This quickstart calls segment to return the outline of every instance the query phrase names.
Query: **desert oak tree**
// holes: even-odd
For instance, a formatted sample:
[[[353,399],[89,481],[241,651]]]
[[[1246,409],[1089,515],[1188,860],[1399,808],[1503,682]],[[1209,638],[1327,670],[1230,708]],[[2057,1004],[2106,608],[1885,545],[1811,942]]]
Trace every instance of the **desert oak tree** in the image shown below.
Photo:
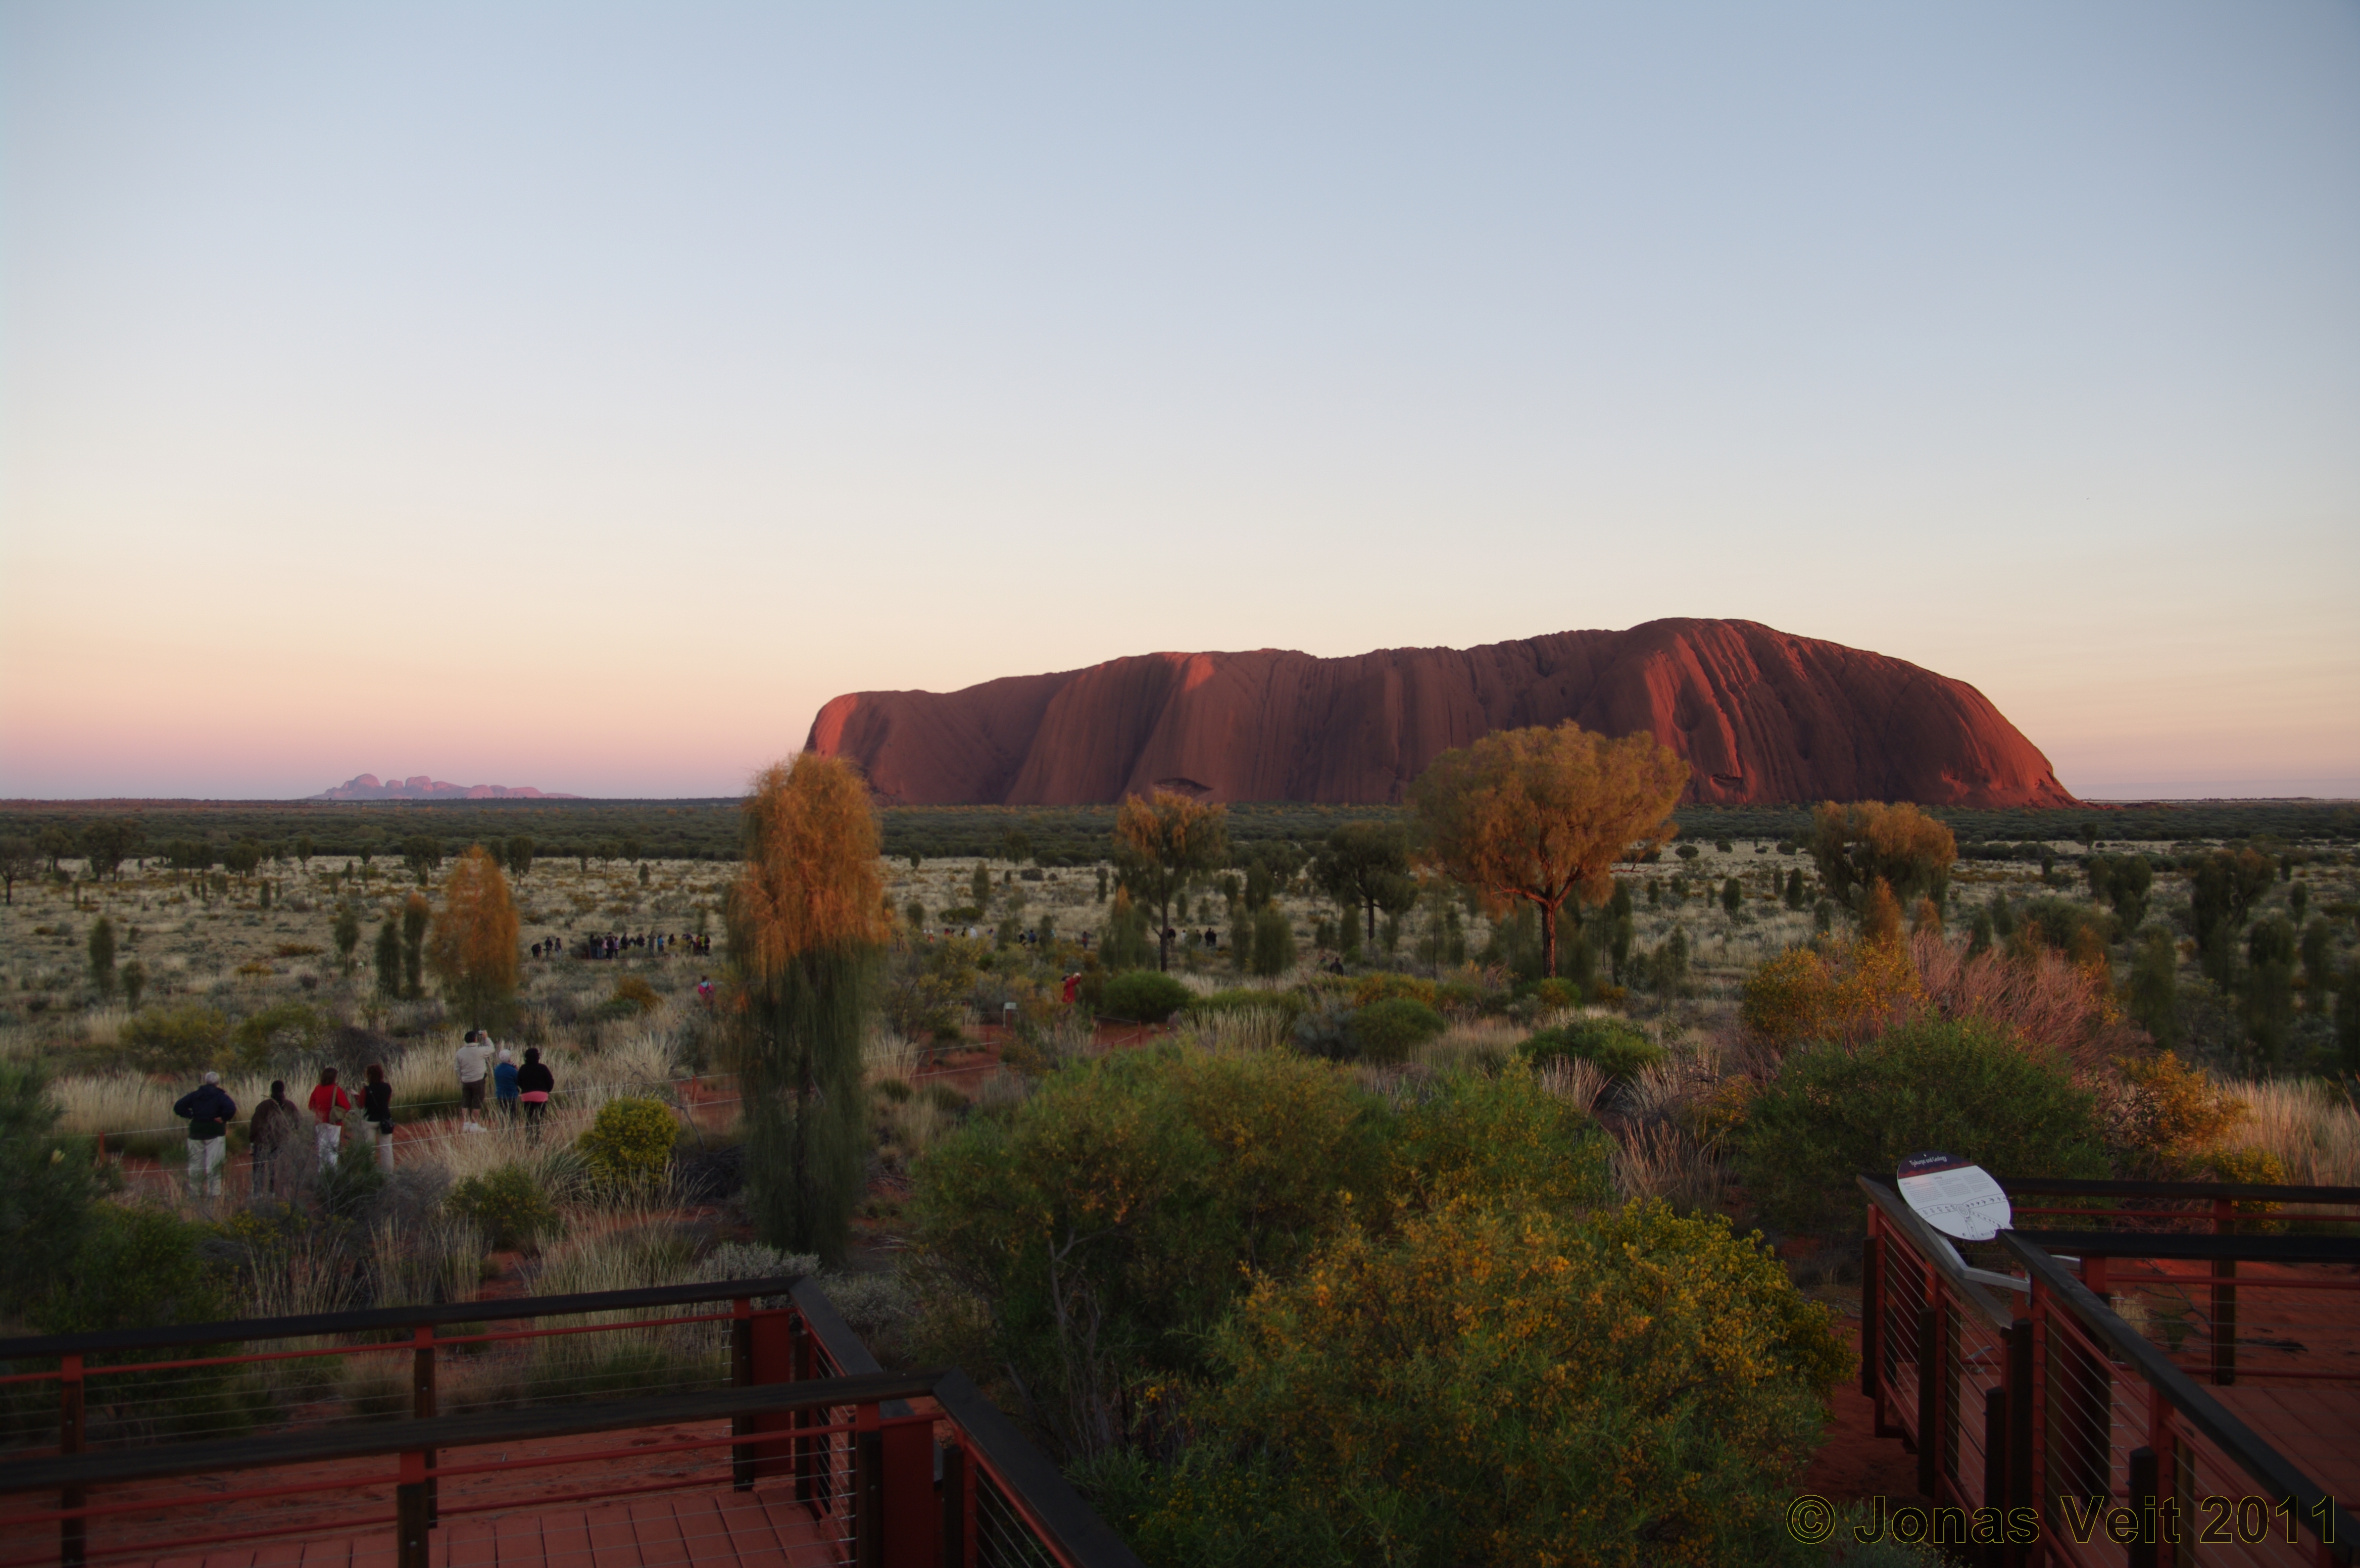
[[[1616,740],[1586,731],[1569,720],[1555,727],[1493,732],[1467,748],[1445,751],[1414,784],[1410,793],[1426,858],[1449,876],[1476,889],[1494,912],[1524,900],[1539,911],[1545,974],[1557,974],[1557,914],[1571,896],[1596,906],[1612,896],[1613,863],[1659,847],[1677,830],[1668,817],[1689,776],[1688,764],[1651,735],[1641,731]]]
[[[1228,854],[1226,812],[1223,806],[1158,788],[1150,798],[1128,795],[1120,808],[1114,830],[1117,858],[1127,886],[1137,897],[1157,909],[1159,969],[1168,970],[1172,905],[1185,894],[1191,878],[1221,866]]]

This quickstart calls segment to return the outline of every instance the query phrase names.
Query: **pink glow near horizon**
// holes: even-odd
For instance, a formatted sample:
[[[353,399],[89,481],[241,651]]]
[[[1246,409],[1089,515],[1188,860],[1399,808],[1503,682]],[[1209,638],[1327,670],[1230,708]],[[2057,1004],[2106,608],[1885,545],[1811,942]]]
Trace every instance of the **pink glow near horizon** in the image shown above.
[[[2360,10],[2108,3],[2048,11],[1468,7],[1335,18],[1216,8],[1109,16],[1088,28],[946,12],[908,21],[704,2],[669,8],[115,7],[26,0],[0,23],[0,796],[299,797],[367,770],[612,797],[733,795],[842,691],[955,686],[1158,650],[1457,646],[1677,615],[1740,617],[1903,658],[1979,686],[2086,797],[2360,793]]]

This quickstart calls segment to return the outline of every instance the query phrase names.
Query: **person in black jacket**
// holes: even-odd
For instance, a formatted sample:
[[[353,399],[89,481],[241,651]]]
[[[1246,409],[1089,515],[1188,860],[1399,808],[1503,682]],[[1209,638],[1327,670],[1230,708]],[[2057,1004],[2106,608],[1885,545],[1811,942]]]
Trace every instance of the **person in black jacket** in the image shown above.
[[[236,1116],[236,1106],[229,1095],[220,1088],[218,1073],[206,1071],[200,1087],[181,1098],[174,1106],[173,1115],[189,1119],[188,1192],[191,1198],[222,1196],[221,1168],[226,1124]]]
[[[539,1047],[526,1049],[524,1062],[517,1069],[516,1082],[528,1126],[537,1141],[541,1120],[554,1086],[553,1074],[541,1061]]]
[[[377,1167],[381,1172],[393,1169],[394,1124],[390,1108],[390,1088],[381,1065],[371,1063],[365,1069],[366,1081],[361,1101],[364,1120],[372,1131]]]

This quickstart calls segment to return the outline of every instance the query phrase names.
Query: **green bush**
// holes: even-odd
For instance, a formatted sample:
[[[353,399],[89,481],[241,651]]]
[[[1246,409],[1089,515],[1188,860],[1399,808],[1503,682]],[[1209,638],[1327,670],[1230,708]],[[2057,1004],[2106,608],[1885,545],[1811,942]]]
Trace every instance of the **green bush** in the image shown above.
[[[1998,1176],[2103,1177],[2106,1173],[2094,1097],[2075,1085],[2067,1066],[1988,1022],[1971,1020],[1915,1022],[1896,1027],[1855,1052],[1822,1044],[1786,1056],[1776,1078],[1751,1104],[1740,1145],[1740,1172],[1747,1192],[1781,1223],[1807,1227],[1857,1211],[1862,1202],[1853,1178],[1862,1171],[1889,1172],[1908,1155],[1935,1150],[1981,1164]]]
[[[1370,1061],[1390,1064],[1405,1060],[1416,1046],[1442,1033],[1448,1025],[1431,1006],[1406,997],[1389,997],[1359,1008],[1351,1015],[1348,1028],[1360,1057]]]
[[[576,1145],[595,1178],[608,1182],[637,1185],[661,1180],[669,1168],[679,1125],[672,1108],[660,1100],[621,1096],[600,1106],[591,1127],[581,1135]]]
[[[141,1204],[94,1204],[80,1245],[28,1321],[41,1333],[64,1334],[222,1321],[230,1317],[231,1273],[214,1227],[180,1219],[168,1211]],[[251,1401],[235,1397],[242,1367],[196,1367],[107,1377],[105,1405],[92,1404],[91,1436],[145,1438],[234,1435],[252,1423]],[[178,1346],[108,1354],[117,1363],[177,1359],[194,1353]]]
[[[1535,1032],[1518,1047],[1518,1055],[1538,1066],[1567,1058],[1590,1062],[1612,1079],[1629,1079],[1663,1060],[1666,1053],[1636,1026],[1612,1017],[1583,1017],[1560,1027]]]
[[[1296,963],[1296,949],[1293,926],[1284,911],[1274,905],[1268,905],[1254,914],[1251,972],[1261,977],[1273,977],[1287,973]]]
[[[530,1248],[554,1233],[560,1222],[556,1209],[528,1169],[512,1162],[457,1183],[445,1201],[448,1208],[482,1228],[495,1248],[503,1250]]]
[[[1682,1219],[1659,1203],[1581,1217],[1455,1205],[1376,1237],[1354,1229],[1335,1238],[1295,1281],[1265,1281],[1215,1336],[1218,1383],[1197,1406],[1198,1441],[1173,1469],[1102,1464],[1085,1476],[1151,1564],[1282,1562],[1328,1568],[1361,1563],[1810,1563],[1819,1557],[1786,1530],[1787,1487],[1824,1425],[1822,1402],[1849,1360],[1824,1308],[1804,1300],[1758,1237],[1738,1238],[1721,1218]]]
[[[1027,1410],[1053,1448],[1088,1453],[1142,1382],[1201,1376],[1207,1333],[1260,1271],[1286,1272],[1361,1204],[1382,1213],[1382,1103],[1366,1101],[1333,1069],[1284,1053],[1223,1056],[1156,1048],[1081,1062],[1047,1078],[1008,1115],[970,1117],[916,1164],[912,1211],[922,1243],[975,1309],[961,1306],[947,1316],[962,1325],[985,1313],[976,1363],[1015,1371],[1032,1395]]]
[[[217,1066],[224,1057],[229,1032],[229,1020],[221,1012],[191,1001],[174,1007],[145,1010],[124,1024],[118,1035],[119,1049],[129,1064],[152,1073],[183,1073]]]
[[[1194,994],[1184,983],[1158,970],[1136,970],[1121,972],[1109,979],[1103,989],[1099,1011],[1108,1017],[1134,1023],[1161,1024],[1191,1001]]]
[[[74,1257],[89,1227],[92,1203],[105,1185],[88,1138],[56,1132],[60,1113],[49,1095],[48,1079],[37,1063],[0,1061],[0,1234],[9,1243],[8,1266],[0,1275],[0,1312],[12,1314],[41,1298]]]

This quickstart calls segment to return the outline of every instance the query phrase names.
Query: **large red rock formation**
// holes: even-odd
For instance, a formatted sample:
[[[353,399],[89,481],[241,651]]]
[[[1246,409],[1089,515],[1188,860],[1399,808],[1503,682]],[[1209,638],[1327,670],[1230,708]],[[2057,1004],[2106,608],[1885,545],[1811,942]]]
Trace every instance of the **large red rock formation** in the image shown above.
[[[1469,649],[1399,649],[1329,660],[1289,651],[1152,654],[1122,658],[1078,671],[1000,679],[952,693],[868,692],[837,696],[820,710],[805,745],[859,762],[881,799],[899,804],[1064,805],[1109,802],[1160,785],[1229,802],[1394,803],[1437,753],[1496,729],[1573,720],[1612,736],[1648,729],[1690,762],[1689,800],[1725,805],[1868,798],[1971,806],[2072,805],[2045,757],[1973,687],[1899,660],[1737,620],[1664,620],[1622,631],[1574,631]]]

